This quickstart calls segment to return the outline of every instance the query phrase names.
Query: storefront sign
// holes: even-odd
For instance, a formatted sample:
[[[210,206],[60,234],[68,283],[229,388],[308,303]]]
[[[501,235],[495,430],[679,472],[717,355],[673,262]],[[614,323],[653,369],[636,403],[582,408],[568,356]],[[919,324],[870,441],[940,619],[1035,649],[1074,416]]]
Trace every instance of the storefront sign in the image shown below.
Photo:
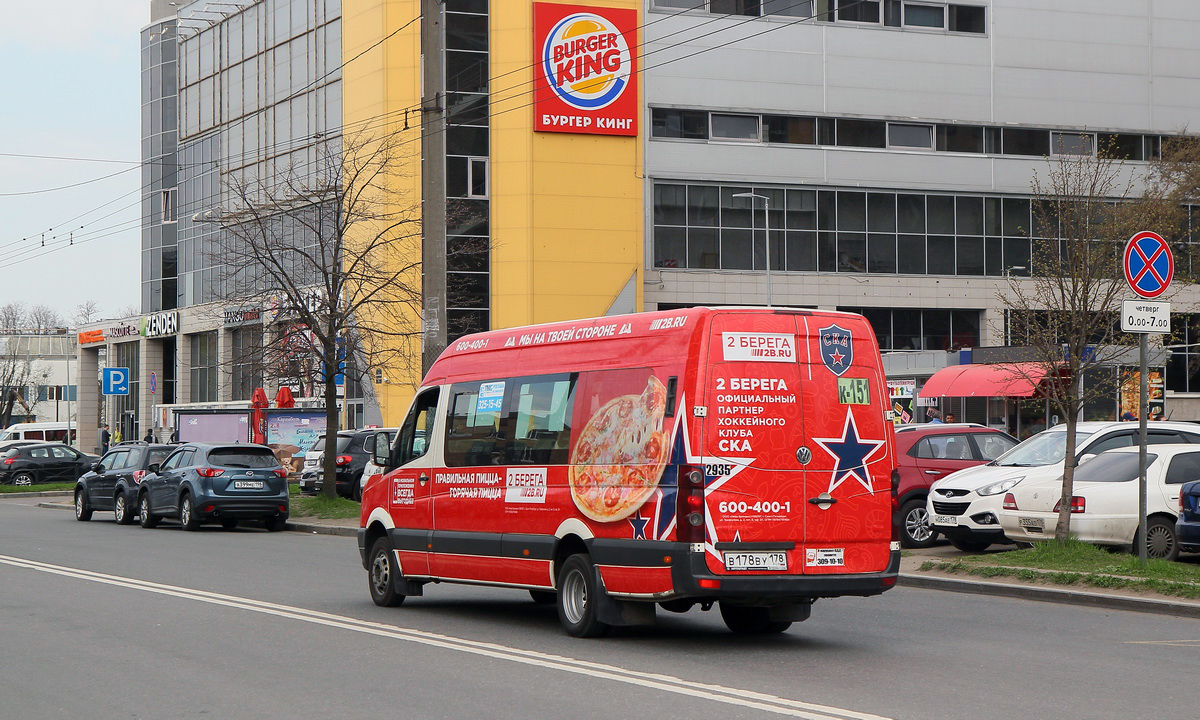
[[[258,308],[228,308],[224,310],[224,326],[235,326],[256,323],[260,323],[262,319],[262,310]]]
[[[638,15],[636,10],[539,3],[534,3],[534,127],[536,131],[629,136],[637,136],[638,98],[636,59],[638,54],[637,37]]]
[[[136,326],[124,323],[109,328],[106,332],[108,340],[114,340],[136,337],[141,334],[140,329]]]
[[[162,312],[147,316],[143,318],[142,323],[144,330],[144,335],[149,338],[177,334],[179,327],[177,310],[176,311]]]
[[[105,334],[103,329],[98,329],[96,330],[91,330],[78,333],[78,344],[82,345],[103,342],[105,341]]]

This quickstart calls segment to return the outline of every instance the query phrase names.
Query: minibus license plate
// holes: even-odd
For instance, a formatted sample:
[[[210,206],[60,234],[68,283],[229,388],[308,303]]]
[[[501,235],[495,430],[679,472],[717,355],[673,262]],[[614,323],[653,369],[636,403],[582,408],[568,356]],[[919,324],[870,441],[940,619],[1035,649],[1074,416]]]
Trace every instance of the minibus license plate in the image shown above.
[[[933,524],[939,525],[958,526],[958,520],[957,516],[949,515],[935,515],[934,517]]]
[[[263,481],[259,480],[252,481],[246,480],[241,481],[234,481],[234,489],[263,489]]]
[[[787,570],[787,552],[724,552],[725,569],[730,571],[743,570]]]

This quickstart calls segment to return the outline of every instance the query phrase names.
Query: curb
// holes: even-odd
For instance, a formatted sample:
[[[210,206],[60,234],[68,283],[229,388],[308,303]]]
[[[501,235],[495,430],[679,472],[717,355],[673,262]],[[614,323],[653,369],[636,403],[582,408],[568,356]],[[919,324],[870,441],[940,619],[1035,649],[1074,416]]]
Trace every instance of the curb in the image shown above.
[[[286,531],[302,532],[306,533],[353,537],[357,536],[357,528],[344,526],[302,523],[294,523],[289,521],[285,526]],[[36,507],[64,510],[75,510],[73,505],[57,502],[42,501],[37,503]]]
[[[1181,617],[1200,618],[1200,604],[1188,603],[1156,599],[1109,595],[1098,593],[1032,586],[976,581],[908,574],[900,574],[898,584],[905,587],[1014,598],[1019,599],[1077,605],[1102,609],[1122,610]]]

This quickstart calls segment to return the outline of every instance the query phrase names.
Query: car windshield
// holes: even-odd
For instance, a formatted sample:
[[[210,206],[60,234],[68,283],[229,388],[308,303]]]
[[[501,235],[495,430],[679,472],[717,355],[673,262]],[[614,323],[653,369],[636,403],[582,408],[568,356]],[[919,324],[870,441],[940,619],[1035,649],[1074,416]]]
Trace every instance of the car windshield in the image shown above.
[[[1065,455],[1067,433],[1063,430],[1046,430],[1025,440],[997,459],[994,464],[999,466],[1018,467],[1031,467],[1049,465],[1063,461]],[[1076,437],[1076,448],[1081,447],[1084,440],[1093,433],[1077,430]]]
[[[1139,458],[1137,453],[1101,453],[1077,468],[1074,475],[1074,482],[1125,482],[1136,480],[1139,476]],[[1147,453],[1147,467],[1157,459],[1156,454]]]
[[[267,448],[218,448],[209,452],[208,459],[211,464],[218,466],[237,468],[266,468],[278,466],[278,462],[274,454]]]

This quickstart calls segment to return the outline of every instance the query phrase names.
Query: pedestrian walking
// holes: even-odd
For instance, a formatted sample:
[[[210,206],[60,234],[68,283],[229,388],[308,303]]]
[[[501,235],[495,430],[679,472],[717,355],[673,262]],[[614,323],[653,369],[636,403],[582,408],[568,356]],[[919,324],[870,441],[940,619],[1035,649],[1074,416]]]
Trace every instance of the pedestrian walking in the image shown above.
[[[106,423],[101,425],[100,434],[100,448],[101,454],[107,453],[110,445],[111,436],[108,424]]]
[[[143,437],[143,441],[149,443],[155,442],[153,430],[152,429],[148,429],[144,438]]]

